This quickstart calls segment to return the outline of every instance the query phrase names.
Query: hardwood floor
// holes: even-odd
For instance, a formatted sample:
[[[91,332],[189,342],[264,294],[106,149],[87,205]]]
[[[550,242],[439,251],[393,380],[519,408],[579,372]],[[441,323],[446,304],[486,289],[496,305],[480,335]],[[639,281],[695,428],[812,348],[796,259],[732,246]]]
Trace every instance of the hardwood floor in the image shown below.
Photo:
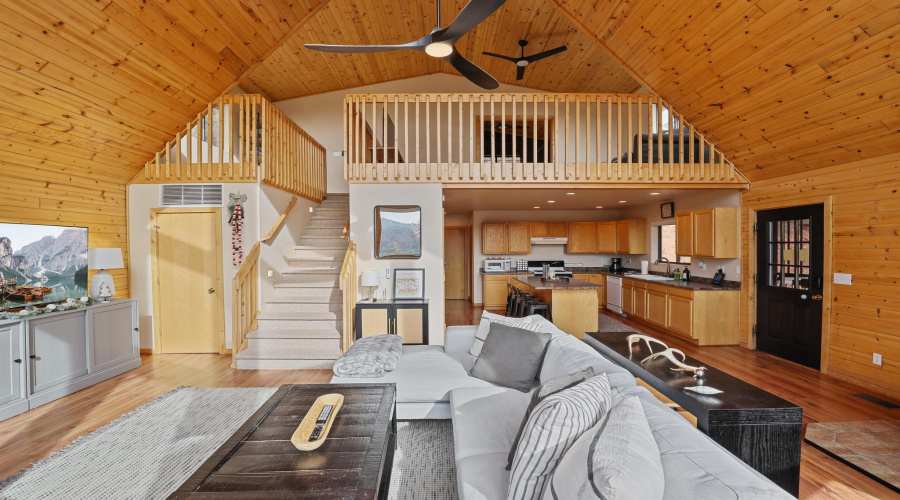
[[[169,391],[181,386],[210,387],[268,387],[289,383],[304,383],[313,384],[330,382],[331,370],[235,370],[230,368],[231,356],[208,354],[167,354],[142,357],[143,366],[124,374],[7,420],[0,422],[0,478],[7,477],[36,461],[45,458],[58,449]]]
[[[888,409],[852,395],[869,392],[864,389],[813,370],[761,352],[752,351],[736,346],[700,347],[654,328],[604,311],[609,316],[660,339],[692,356],[803,407],[803,425],[813,422],[831,422],[865,420],[900,419],[900,409]],[[899,494],[804,442],[801,451],[801,476],[800,499],[879,499],[900,498]],[[446,325],[476,324],[483,309],[465,301],[448,301],[445,307]]]

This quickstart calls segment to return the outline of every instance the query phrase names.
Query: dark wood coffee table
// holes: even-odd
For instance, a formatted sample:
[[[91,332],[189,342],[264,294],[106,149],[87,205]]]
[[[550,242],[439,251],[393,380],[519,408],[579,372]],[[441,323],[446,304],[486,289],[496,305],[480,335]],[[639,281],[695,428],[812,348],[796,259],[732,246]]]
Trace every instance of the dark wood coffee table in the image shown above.
[[[626,339],[633,332],[597,333],[586,333],[585,342],[609,359],[620,365],[695,416],[699,429],[750,466],[796,497],[799,493],[799,480],[802,428],[802,407],[783,399],[691,357],[686,357],[685,363],[691,366],[705,366],[709,369],[700,383],[691,375],[671,370],[673,366],[668,360],[659,358],[648,363],[640,362],[651,354],[643,341],[635,345],[634,352],[630,354]],[[707,385],[725,392],[714,395],[703,395],[684,390],[686,386]]]
[[[183,484],[168,498],[173,499],[267,499],[278,498],[334,500],[339,499],[371,500],[387,498],[396,440],[395,384],[339,384],[335,385],[284,385]],[[344,402],[323,445],[314,451],[298,451],[290,442],[291,436],[315,400],[322,394],[337,393],[344,395]]]

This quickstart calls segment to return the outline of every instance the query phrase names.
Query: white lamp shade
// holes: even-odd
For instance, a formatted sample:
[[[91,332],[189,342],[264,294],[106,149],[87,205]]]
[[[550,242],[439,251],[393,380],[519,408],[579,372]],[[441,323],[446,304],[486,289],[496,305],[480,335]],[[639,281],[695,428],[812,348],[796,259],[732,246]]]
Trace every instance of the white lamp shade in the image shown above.
[[[381,282],[380,276],[378,271],[363,271],[361,274],[361,286],[366,287],[376,287],[380,286]]]
[[[90,270],[111,269],[119,269],[124,268],[124,263],[121,248],[94,248],[88,250],[88,266]]]

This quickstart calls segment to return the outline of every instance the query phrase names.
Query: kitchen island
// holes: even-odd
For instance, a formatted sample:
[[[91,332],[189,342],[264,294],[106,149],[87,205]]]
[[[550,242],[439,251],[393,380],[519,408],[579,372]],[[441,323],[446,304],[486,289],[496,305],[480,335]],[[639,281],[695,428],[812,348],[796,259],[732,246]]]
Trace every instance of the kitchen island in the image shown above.
[[[602,289],[602,285],[575,279],[544,279],[537,277],[518,276],[512,279],[510,283],[515,287],[532,295],[551,306],[552,322],[559,328],[583,341],[585,332],[593,332],[598,330],[598,297],[597,290]]]

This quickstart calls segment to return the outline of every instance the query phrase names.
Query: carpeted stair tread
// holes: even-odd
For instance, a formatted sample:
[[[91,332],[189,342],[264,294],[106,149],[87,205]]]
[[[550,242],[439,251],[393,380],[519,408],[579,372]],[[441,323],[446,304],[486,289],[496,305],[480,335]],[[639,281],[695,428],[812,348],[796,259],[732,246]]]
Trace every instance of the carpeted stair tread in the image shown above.
[[[283,348],[271,349],[252,346],[238,353],[235,358],[239,360],[256,359],[279,360],[292,360],[296,361],[307,360],[328,360],[335,361],[340,355],[338,346],[331,352],[319,349],[289,348]]]
[[[256,316],[258,320],[286,320],[309,321],[330,321],[342,319],[342,314],[334,312],[328,312],[325,311],[321,312],[264,312]]]
[[[342,335],[341,330],[324,328],[320,329],[276,328],[271,329],[263,329],[252,332],[247,335],[247,339],[340,339]]]

